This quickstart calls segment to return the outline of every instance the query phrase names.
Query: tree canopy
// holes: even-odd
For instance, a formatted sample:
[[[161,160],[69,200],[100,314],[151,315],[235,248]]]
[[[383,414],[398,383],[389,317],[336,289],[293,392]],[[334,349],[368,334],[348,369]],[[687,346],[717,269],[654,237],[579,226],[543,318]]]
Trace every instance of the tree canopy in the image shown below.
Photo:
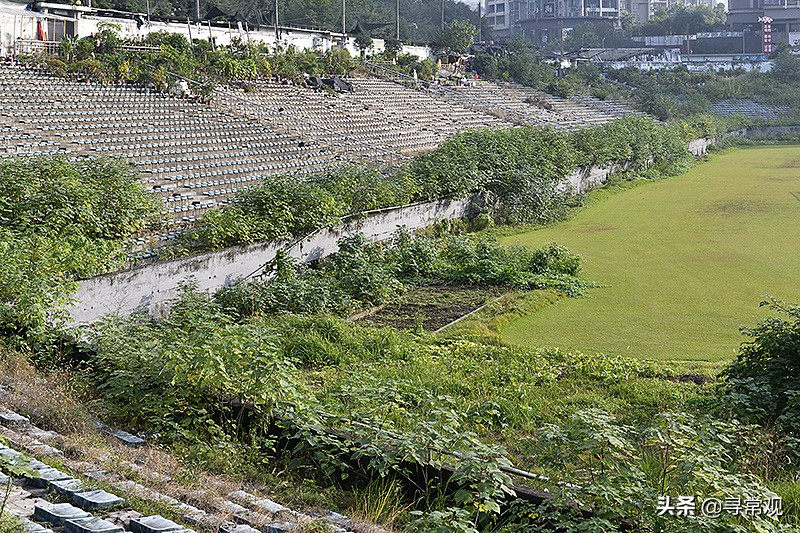
[[[726,14],[724,4],[719,4],[715,7],[704,5],[690,5],[682,3],[676,3],[667,8],[659,8],[650,21],[641,24],[638,29],[642,35],[679,35],[710,31],[726,27]]]

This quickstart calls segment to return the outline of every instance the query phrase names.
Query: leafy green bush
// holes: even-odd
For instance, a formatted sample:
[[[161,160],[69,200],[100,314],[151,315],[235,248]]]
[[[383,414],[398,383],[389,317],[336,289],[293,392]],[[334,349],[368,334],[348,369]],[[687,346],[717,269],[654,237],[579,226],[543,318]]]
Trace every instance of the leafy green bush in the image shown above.
[[[767,424],[775,424],[781,432],[800,436],[800,306],[792,306],[774,299],[761,303],[778,312],[786,318],[775,317],[766,319],[752,329],[745,329],[743,333],[751,339],[742,344],[736,359],[724,372],[725,380],[722,390],[723,398],[734,412],[745,419]]]
[[[564,531],[620,531],[627,530],[647,532],[670,531],[683,532],[702,531],[784,531],[778,515],[769,517],[760,515],[745,517],[723,511],[716,517],[700,512],[699,503],[708,498],[716,498],[722,504],[726,498],[755,499],[761,503],[778,497],[748,472],[743,451],[749,446],[748,436],[753,430],[735,422],[728,422],[682,413],[661,413],[642,428],[623,425],[601,410],[589,408],[575,412],[564,424],[543,426],[530,437],[528,450],[532,464],[542,467],[557,479],[569,480],[569,484],[544,483],[553,492],[585,509],[593,509],[593,516],[587,517],[564,505],[553,502],[538,506],[517,502],[511,509],[522,523],[506,531],[520,531],[542,521]],[[669,496],[674,503],[679,495],[693,496],[698,506],[697,512],[686,518],[672,514],[660,515],[656,507],[660,497]]]
[[[3,259],[3,267],[0,271],[0,329],[8,339],[19,341],[41,339],[52,333],[51,325],[63,318],[63,308],[75,287],[74,279],[97,275],[119,267],[124,262],[131,236],[147,227],[161,210],[160,204],[141,187],[137,177],[125,164],[101,159],[84,159],[73,162],[61,157],[6,159],[0,162],[0,255]]]
[[[491,240],[462,237],[430,238],[399,232],[392,243],[382,246],[368,246],[361,234],[339,240],[339,251],[316,268],[299,264],[280,254],[265,266],[266,279],[262,281],[243,281],[222,289],[215,296],[215,300],[231,313],[241,317],[286,312],[302,314],[329,313],[345,316],[359,309],[395,301],[408,287],[441,284],[502,286],[526,289],[552,288],[573,296],[580,295],[589,284],[580,278],[580,259],[565,249],[554,244],[539,250],[520,248],[507,249]]]
[[[478,130],[458,134],[446,141],[434,152],[415,158],[403,172],[419,184],[422,198],[464,197],[475,193],[480,210],[485,210],[501,221],[510,223],[543,222],[559,218],[568,192],[558,185],[575,168],[576,154],[567,136],[551,130],[526,127],[492,131]]]
[[[109,418],[124,421],[132,427],[144,427],[164,434],[165,438],[212,441],[239,433],[246,410],[255,409],[267,416],[278,402],[293,401],[299,393],[293,362],[278,357],[275,341],[266,330],[244,323],[236,323],[205,297],[194,292],[192,285],[188,283],[164,322],[158,323],[137,316],[125,319],[109,317],[90,326],[88,332],[97,348],[90,358],[91,380],[102,399],[98,406],[114,406],[113,413],[108,413]]]
[[[406,182],[403,176],[386,176],[376,169],[347,165],[327,170],[308,179],[287,175],[271,178],[255,188],[240,194],[230,205],[211,211],[205,215],[201,224],[180,236],[174,243],[159,252],[165,257],[263,241],[279,241],[305,236],[321,228],[339,225],[343,217],[381,208],[406,204],[410,201],[415,186]]]
[[[680,169],[691,159],[684,140],[674,129],[657,123],[647,118],[639,116],[629,116],[594,128],[578,130],[572,134],[573,141],[579,154],[580,162],[582,166],[614,167],[635,172],[649,168],[653,168],[665,175],[673,174]]]

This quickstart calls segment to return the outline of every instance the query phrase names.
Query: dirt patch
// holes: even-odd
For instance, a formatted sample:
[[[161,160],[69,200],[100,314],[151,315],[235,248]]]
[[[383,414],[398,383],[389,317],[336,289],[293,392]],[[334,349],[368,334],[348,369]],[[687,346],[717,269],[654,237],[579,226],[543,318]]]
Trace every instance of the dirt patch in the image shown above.
[[[498,288],[454,287],[439,286],[416,289],[407,293],[401,302],[387,305],[368,316],[359,319],[355,322],[360,325],[379,327],[389,326],[398,329],[410,330],[420,327],[427,331],[434,331],[481,306],[488,301],[501,295],[504,291]]]
[[[692,373],[682,374],[683,375],[666,377],[664,379],[668,381],[678,382],[685,383],[694,383],[698,385],[703,385],[714,381],[713,377],[703,374]]]
[[[724,216],[733,216],[754,213],[759,213],[768,211],[771,207],[769,203],[762,200],[743,198],[719,202],[710,205],[707,210],[712,213]]]
[[[585,233],[601,233],[613,231],[617,228],[611,225],[603,224],[594,224],[592,225],[585,225],[578,228],[578,231]]]

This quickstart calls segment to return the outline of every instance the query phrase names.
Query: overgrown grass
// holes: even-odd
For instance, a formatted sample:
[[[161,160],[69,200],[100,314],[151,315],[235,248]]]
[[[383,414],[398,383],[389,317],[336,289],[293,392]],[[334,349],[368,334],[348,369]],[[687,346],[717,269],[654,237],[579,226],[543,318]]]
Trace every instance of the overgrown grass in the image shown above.
[[[0,516],[0,533],[23,533],[25,529],[24,525],[17,519],[10,515],[4,514]]]
[[[528,346],[555,346],[592,352],[621,354],[650,359],[721,360],[732,358],[740,341],[739,328],[765,317],[758,304],[766,293],[792,302],[800,299],[796,273],[800,270],[800,234],[796,230],[800,221],[800,146],[779,146],[737,150],[717,155],[682,176],[603,196],[565,222],[503,238],[505,244],[536,246],[555,241],[582,256],[585,275],[603,287],[591,289],[585,298],[564,300],[543,310],[513,319],[501,328],[502,339]]]

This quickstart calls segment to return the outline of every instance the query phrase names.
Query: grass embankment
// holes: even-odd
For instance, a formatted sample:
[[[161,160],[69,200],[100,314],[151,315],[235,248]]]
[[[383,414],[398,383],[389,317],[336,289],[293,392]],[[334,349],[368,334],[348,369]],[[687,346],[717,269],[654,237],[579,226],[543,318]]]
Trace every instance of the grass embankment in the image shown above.
[[[502,340],[529,346],[550,346],[655,359],[672,359],[716,361],[732,358],[740,342],[739,327],[756,323],[767,313],[757,306],[766,293],[788,301],[800,301],[797,273],[800,269],[800,234],[795,230],[800,224],[800,146],[781,146],[744,149],[718,155],[681,176],[637,187],[615,194],[601,193],[599,199],[567,221],[504,238],[503,244],[533,246],[555,241],[582,256],[584,275],[603,286],[589,290],[585,298],[559,300],[556,304],[512,318],[500,328]]]

